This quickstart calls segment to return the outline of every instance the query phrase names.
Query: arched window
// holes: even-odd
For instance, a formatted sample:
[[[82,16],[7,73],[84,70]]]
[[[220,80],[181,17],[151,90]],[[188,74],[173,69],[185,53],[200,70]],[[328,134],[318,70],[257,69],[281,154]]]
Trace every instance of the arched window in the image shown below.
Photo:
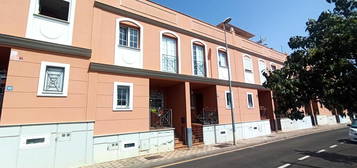
[[[207,76],[207,68],[208,70],[207,63],[206,48],[206,44],[199,40],[195,39],[191,41],[192,49],[192,58],[193,64],[192,62],[193,68],[193,75],[202,76]]]
[[[161,51],[161,70],[165,72],[178,73],[180,69],[179,50],[180,40],[179,36],[175,33],[170,31],[161,31],[160,33],[161,45],[160,43],[161,48],[160,53]]]
[[[253,68],[252,58],[250,56],[246,55],[244,55],[243,60],[244,68],[245,82],[250,83],[254,83],[254,79]]]
[[[125,66],[127,67],[142,68],[143,66],[143,34],[143,26],[138,22],[132,19],[128,18],[120,18],[115,21],[117,22],[116,29],[115,55],[115,65]]]
[[[229,65],[228,56],[226,51],[224,47],[217,47],[217,62],[219,79],[228,80],[229,78],[228,73],[229,75],[228,69],[229,71]]]
[[[119,31],[119,45],[125,47],[133,48],[135,49],[139,49],[140,47],[140,27],[134,23],[129,21],[121,21],[120,24]]]
[[[263,73],[266,72],[266,64],[264,60],[259,60],[259,65],[260,79],[261,84],[263,84],[266,80],[265,75],[264,77]]]

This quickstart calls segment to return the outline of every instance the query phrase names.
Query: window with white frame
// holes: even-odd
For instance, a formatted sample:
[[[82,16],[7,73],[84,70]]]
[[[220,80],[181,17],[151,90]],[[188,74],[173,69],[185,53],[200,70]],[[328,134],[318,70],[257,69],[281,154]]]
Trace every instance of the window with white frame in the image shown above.
[[[120,24],[119,42],[120,47],[121,46],[133,48],[138,49],[139,47],[140,31],[138,28],[130,27],[132,26],[127,26],[124,24]]]
[[[178,56],[177,45],[177,39],[175,38],[164,35],[162,37],[161,45],[162,63],[162,71],[176,73],[178,72],[178,61],[177,54]]]
[[[251,57],[246,55],[246,57],[245,55],[243,59],[244,65],[244,70],[245,82],[250,83],[254,83],[254,79],[253,68],[252,58]]]
[[[219,60],[219,65],[220,67],[227,68],[228,66],[227,56],[226,52],[218,50],[220,51],[218,51],[219,58],[218,62]]]
[[[114,86],[113,101],[113,109],[114,111],[127,110],[132,110],[133,100],[133,85],[132,83],[114,82]]]
[[[266,73],[266,65],[264,60],[259,60],[259,65],[260,79],[261,84],[262,84],[266,81],[266,77],[262,74],[264,74],[265,71]]]
[[[232,107],[233,101],[231,92],[227,91],[225,91],[226,108],[228,109],[231,109]]]
[[[248,108],[254,108],[253,93],[247,93],[247,102]]]
[[[277,68],[275,64],[271,64],[271,71],[275,71]]]
[[[205,54],[204,50],[205,50],[204,46],[196,44],[193,44],[193,61],[194,75],[201,76],[206,76],[205,58]]]
[[[69,73],[70,66],[69,64],[65,64],[49,62],[42,62],[41,65],[39,81],[37,96],[67,96],[68,89]]]
[[[71,0],[38,0],[38,9],[37,14],[65,21],[69,21],[69,16],[70,10]]]

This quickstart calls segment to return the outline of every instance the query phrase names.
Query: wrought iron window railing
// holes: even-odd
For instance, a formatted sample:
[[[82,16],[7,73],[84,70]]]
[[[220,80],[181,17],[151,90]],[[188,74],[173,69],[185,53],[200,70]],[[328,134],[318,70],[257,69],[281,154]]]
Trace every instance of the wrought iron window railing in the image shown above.
[[[205,66],[204,61],[194,61],[194,74],[200,76],[205,76],[206,72],[205,74]]]
[[[162,54],[162,65],[163,71],[168,72],[178,73],[177,72],[177,56],[172,55]]]

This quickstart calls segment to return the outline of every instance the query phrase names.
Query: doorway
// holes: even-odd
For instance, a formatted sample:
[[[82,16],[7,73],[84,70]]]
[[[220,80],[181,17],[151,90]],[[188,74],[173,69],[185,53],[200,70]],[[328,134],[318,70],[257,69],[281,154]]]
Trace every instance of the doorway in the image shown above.
[[[11,48],[4,47],[0,47],[0,117],[1,119],[1,114],[3,102],[3,98],[4,98],[6,84],[7,74],[8,69],[9,61],[10,56]]]

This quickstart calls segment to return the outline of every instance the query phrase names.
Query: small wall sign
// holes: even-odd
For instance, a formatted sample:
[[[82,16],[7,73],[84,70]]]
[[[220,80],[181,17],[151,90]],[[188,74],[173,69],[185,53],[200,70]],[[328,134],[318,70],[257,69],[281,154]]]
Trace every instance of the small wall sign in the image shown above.
[[[13,86],[6,86],[6,91],[13,91]]]

